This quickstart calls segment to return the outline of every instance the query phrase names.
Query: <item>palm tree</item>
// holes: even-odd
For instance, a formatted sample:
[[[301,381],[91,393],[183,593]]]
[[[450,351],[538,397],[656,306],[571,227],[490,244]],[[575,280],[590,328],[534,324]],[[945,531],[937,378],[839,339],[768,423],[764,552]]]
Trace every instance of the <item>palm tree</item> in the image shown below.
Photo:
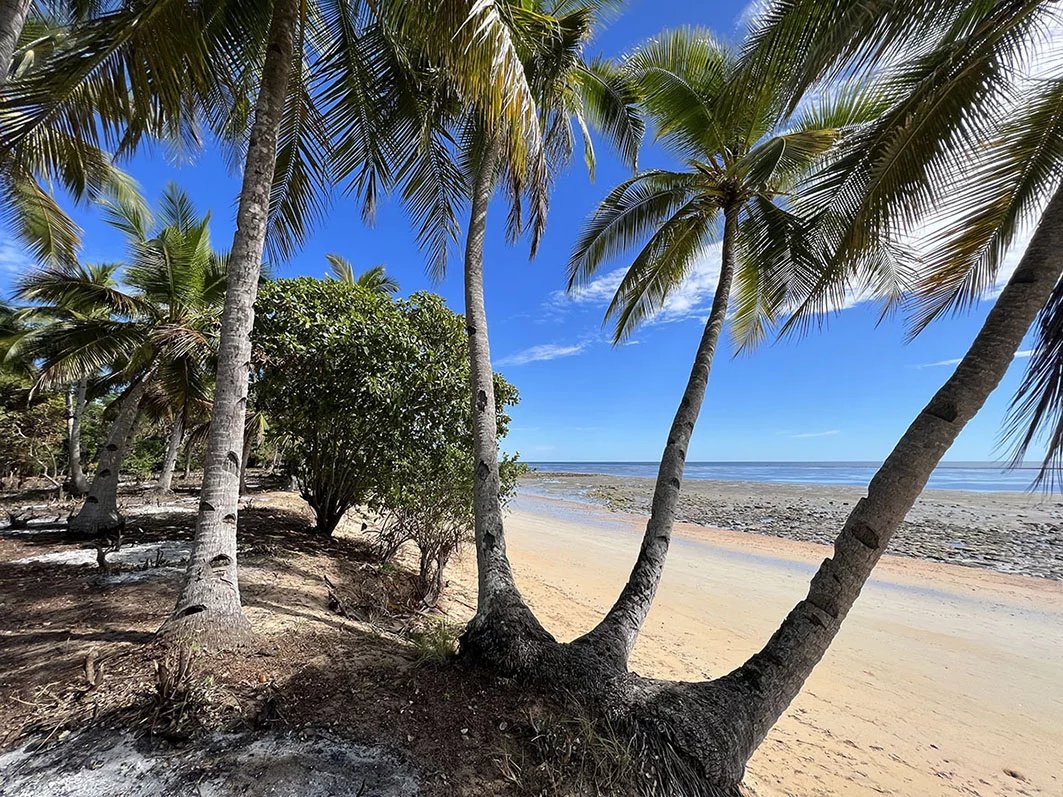
[[[48,348],[50,331],[63,322],[91,319],[103,320],[110,316],[110,305],[100,301],[100,293],[89,291],[79,291],[65,296],[54,296],[57,303],[49,305],[35,304],[22,310],[19,316],[30,323],[23,326],[19,334],[8,338],[8,359],[14,356],[30,360],[40,357]],[[67,444],[69,479],[68,488],[72,495],[84,496],[90,487],[82,465],[80,434],[82,418],[87,405],[90,381],[100,376],[98,369],[81,374],[70,385],[67,391]],[[84,285],[94,285],[103,293],[117,288],[116,274],[117,264],[59,264],[57,268]],[[16,290],[16,298],[32,302],[42,297],[37,292],[38,286],[32,277]]]
[[[486,127],[478,114],[462,114],[457,121],[471,204],[464,259],[465,312],[469,346],[474,459],[474,509],[478,580],[477,612],[462,635],[462,652],[473,657],[496,648],[503,628],[507,639],[550,639],[523,600],[515,584],[506,553],[500,498],[500,482],[494,389],[484,297],[484,243],[489,203],[500,183],[512,201],[508,233],[511,240],[528,230],[533,257],[544,227],[552,169],[572,157],[577,127],[582,135],[588,168],[593,172],[594,151],[587,128],[594,122],[633,166],[643,129],[639,117],[631,111],[629,93],[607,63],[583,61],[583,52],[604,3],[561,3],[555,16],[546,2],[498,4],[521,51],[527,83],[533,87],[547,157],[520,174],[512,165],[516,155],[508,139]],[[528,219],[521,217],[522,195],[527,196]],[[521,651],[513,648],[506,655],[522,657]]]
[[[751,88],[767,78],[793,92],[777,97],[780,109],[799,105],[786,64],[817,65],[813,77],[860,74],[861,59],[918,46],[914,59],[882,70],[882,113],[846,136],[821,171],[813,175],[797,208],[821,257],[816,281],[798,280],[763,305],[768,321],[789,310],[789,326],[830,305],[840,290],[865,284],[884,267],[881,251],[896,252],[922,217],[955,196],[969,212],[948,217],[955,225],[930,237],[931,252],[914,301],[916,326],[972,294],[970,290],[993,282],[1002,255],[1023,220],[1037,220],[1034,235],[965,357],[905,433],[851,513],[809,589],[761,651],[731,673],[704,683],[671,683],[640,679],[617,667],[615,657],[586,642],[546,649],[537,662],[540,678],[563,672],[567,685],[623,714],[647,739],[672,789],[701,794],[736,794],[747,761],[825,653],[882,553],[946,451],[1004,376],[1031,325],[1041,312],[1041,337],[1057,334],[1063,266],[1063,186],[1059,183],[1062,131],[1059,81],[1046,80],[1017,96],[1008,90],[1008,61],[1001,49],[1032,47],[1029,35],[1050,12],[1028,4],[961,6],[912,3],[891,6],[872,16],[858,3],[787,2],[766,9],[764,26],[745,51],[752,62],[740,67],[731,89],[732,107],[750,102]],[[1056,343],[1042,355],[1058,367],[1059,349]]]
[[[349,260],[339,255],[330,253],[326,255],[332,273],[330,277],[346,284],[358,285],[374,293],[390,296],[398,292],[400,288],[396,280],[386,275],[385,268],[382,264],[371,267],[359,275],[355,274],[354,266]]]
[[[22,99],[23,84],[51,74],[53,64],[51,58],[89,7],[78,5],[64,9],[63,4],[36,6],[26,0],[0,3],[0,85],[5,95],[0,111],[0,127],[4,128],[0,153],[0,196],[4,197],[2,219],[42,262],[75,264],[82,231],[57,202],[50,187],[57,183],[77,201],[109,199],[125,202],[135,201],[139,195],[135,184],[100,147],[98,129],[72,123],[69,117],[46,115],[38,125],[15,136],[8,136],[7,128],[24,124],[24,103],[33,99]]]
[[[377,24],[365,27],[354,4],[327,4],[329,13],[318,16],[294,0],[274,0],[260,72],[256,58],[246,56],[235,74],[260,75],[247,147],[221,334],[213,416],[206,448],[204,476],[195,542],[182,593],[161,634],[179,642],[221,646],[241,643],[250,631],[241,609],[236,570],[236,541],[241,455],[247,399],[253,307],[264,248],[269,232],[278,252],[289,255],[305,237],[309,221],[321,207],[322,192],[330,186],[330,165],[364,197],[370,213],[379,182],[387,182],[389,161],[401,161],[408,177],[416,173],[427,129],[403,119],[381,117],[382,108],[419,109],[416,86],[404,78],[404,62],[393,55],[408,42],[417,53],[431,53],[474,105],[489,112],[490,127],[501,126],[522,154],[538,151],[539,129],[530,123],[525,81],[503,82],[517,61],[507,33],[492,4],[465,0],[434,0],[421,5],[389,0],[374,5]],[[223,126],[240,131],[243,117],[229,112]],[[400,140],[415,157],[398,158]],[[332,21],[333,28],[322,31],[321,21]],[[326,48],[315,51],[312,46],[324,40]],[[404,102],[385,102],[398,93]]]
[[[754,341],[763,329],[759,310],[788,294],[789,282],[812,279],[818,266],[812,256],[811,225],[787,208],[803,176],[831,149],[843,131],[866,119],[876,109],[871,95],[849,89],[817,102],[791,120],[779,110],[777,86],[758,86],[738,108],[730,106],[730,92],[741,63],[738,55],[705,30],[682,29],[658,36],[627,57],[624,67],[661,142],[687,164],[684,171],[651,170],[637,175],[614,188],[589,219],[575,247],[569,266],[569,289],[576,290],[612,258],[645,241],[626,272],[606,313],[615,320],[614,339],[618,342],[662,308],[712,243],[720,243],[720,276],[686,387],[669,431],[656,482],[650,515],[638,560],[618,601],[584,641],[606,647],[625,665],[659,584],[671,536],[689,443],[701,408],[724,320],[728,316],[733,283],[737,282],[738,304],[732,328],[742,341]]]
[[[118,479],[126,447],[146,394],[154,383],[172,397],[188,394],[190,374],[203,373],[213,355],[225,280],[224,260],[212,251],[209,235],[209,216],[199,218],[187,196],[172,184],[164,192],[157,223],[137,205],[106,205],[107,221],[126,235],[132,257],[121,278],[125,288],[97,277],[92,269],[75,270],[65,266],[44,267],[22,279],[19,286],[20,298],[38,303],[37,311],[57,317],[39,332],[41,363],[38,384],[69,382],[85,374],[107,371],[113,384],[129,384],[117,400],[118,411],[104,447],[85,503],[68,525],[74,533],[94,535],[111,530],[123,522],[117,508]],[[59,316],[56,309],[95,307],[93,311]],[[103,270],[113,274],[114,266]]]

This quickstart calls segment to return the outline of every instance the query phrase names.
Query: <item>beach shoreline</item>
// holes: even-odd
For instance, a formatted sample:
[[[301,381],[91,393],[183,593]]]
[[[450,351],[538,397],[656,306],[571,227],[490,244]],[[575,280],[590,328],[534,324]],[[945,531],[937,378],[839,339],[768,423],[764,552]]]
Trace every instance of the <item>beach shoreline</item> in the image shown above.
[[[925,490],[890,543],[889,553],[899,556],[986,569],[1004,573],[1063,580],[1063,497],[1011,492],[976,492],[952,490]],[[855,503],[866,494],[865,488],[835,485],[695,480],[684,480],[676,519],[681,522],[816,544],[831,544]],[[583,502],[617,512],[646,516],[649,510],[654,480],[646,477],[535,471],[521,479],[521,494]]]
[[[873,797],[884,794],[929,797],[1026,797],[1059,794],[1063,781],[1052,751],[1063,749],[1063,582],[888,554],[883,557],[827,656],[750,762],[746,782],[757,797]],[[661,587],[632,658],[631,669],[647,677],[695,680],[722,676],[759,649],[808,587],[808,579],[830,549],[812,542],[678,523]],[[526,482],[506,514],[507,547],[519,588],[546,628],[561,641],[571,640],[595,625],[619,593],[639,548],[645,517],[595,505],[593,499],[530,491]],[[457,622],[468,619],[475,604],[475,558],[467,553],[452,572],[449,611]]]

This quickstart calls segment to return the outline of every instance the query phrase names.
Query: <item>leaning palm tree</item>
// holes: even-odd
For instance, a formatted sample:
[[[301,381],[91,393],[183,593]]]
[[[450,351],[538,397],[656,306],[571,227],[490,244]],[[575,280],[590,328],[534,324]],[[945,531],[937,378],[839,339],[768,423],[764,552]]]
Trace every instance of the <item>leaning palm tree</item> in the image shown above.
[[[826,652],[890,540],[945,453],[1003,377],[1034,320],[1042,313],[1042,336],[1059,329],[1044,320],[1058,311],[1063,259],[1063,220],[1061,82],[1041,79],[1034,90],[1012,84],[1017,55],[1036,48],[1036,29],[1052,14],[1048,5],[900,3],[871,16],[859,2],[787,2],[769,6],[763,24],[746,55],[752,62],[740,68],[732,86],[733,105],[748,104],[752,87],[767,78],[786,88],[791,75],[781,64],[815,65],[825,74],[859,75],[863,58],[886,52],[917,48],[910,60],[878,69],[886,94],[881,115],[851,132],[821,171],[811,177],[799,209],[821,256],[815,282],[797,281],[764,306],[799,323],[812,309],[827,308],[843,289],[863,286],[878,267],[881,246],[890,251],[911,243],[912,223],[956,195],[969,212],[950,218],[949,229],[926,236],[932,282],[917,283],[916,324],[944,298],[948,307],[974,285],[990,283],[1021,221],[1035,223],[1034,236],[957,369],[914,420],[868,486],[810,584],[808,596],[796,605],[761,651],[730,673],[706,682],[674,683],[638,678],[592,638],[566,645],[533,644],[534,658],[522,672],[556,682],[590,702],[601,703],[644,738],[669,792],[736,796],[748,760]],[[799,93],[777,98],[784,111]],[[950,285],[946,263],[962,272]]]
[[[664,308],[695,266],[709,256],[708,246],[719,244],[720,268],[715,294],[660,464],[642,548],[627,585],[608,615],[586,638],[607,645],[622,663],[627,661],[659,584],[671,537],[689,443],[701,409],[723,324],[730,311],[733,286],[737,283],[738,302],[732,326],[739,338],[755,340],[763,323],[761,309],[777,302],[790,288],[787,282],[815,279],[817,266],[810,224],[789,209],[801,180],[844,134],[876,111],[875,93],[848,89],[814,103],[791,119],[778,107],[779,86],[758,85],[739,107],[731,107],[730,93],[741,63],[737,53],[705,30],[682,29],[657,36],[627,57],[624,67],[662,144],[686,163],[684,171],[652,170],[637,175],[614,188],[589,219],[576,244],[569,266],[569,288],[575,292],[607,262],[645,241],[627,269],[608,308],[606,317],[615,319],[614,340],[619,341]],[[879,288],[896,292],[903,286],[883,283]]]
[[[76,272],[62,266],[45,267],[24,277],[18,294],[47,308],[96,306],[94,312],[59,318],[39,333],[41,361],[38,384],[67,382],[85,373],[108,371],[113,384],[128,384],[117,400],[117,411],[83,507],[68,523],[72,533],[95,535],[111,530],[123,523],[117,507],[117,489],[122,461],[144,399],[153,383],[168,387],[181,382],[185,373],[201,371],[213,355],[225,280],[224,260],[211,250],[208,217],[198,217],[186,195],[171,184],[164,192],[157,223],[137,205],[107,205],[107,221],[125,234],[130,246],[130,261],[122,274],[122,286],[103,284],[91,278],[91,271]]]
[[[359,274],[355,273],[354,265],[348,260],[340,255],[330,253],[325,255],[329,264],[332,278],[346,284],[357,285],[371,292],[383,295],[390,296],[398,292],[400,288],[398,283],[394,278],[387,276],[384,265],[376,265]]]

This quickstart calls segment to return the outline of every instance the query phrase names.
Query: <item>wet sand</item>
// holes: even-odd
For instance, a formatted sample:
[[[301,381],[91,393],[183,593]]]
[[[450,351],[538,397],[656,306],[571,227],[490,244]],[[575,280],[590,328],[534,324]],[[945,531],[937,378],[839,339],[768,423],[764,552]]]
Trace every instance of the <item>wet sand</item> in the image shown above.
[[[889,555],[883,559],[824,661],[750,763],[746,782],[760,797],[839,795],[858,797],[887,794],[929,797],[960,795],[1063,795],[1063,583]],[[694,679],[724,674],[758,649],[806,589],[808,578],[828,551],[823,545],[774,537],[680,524],[660,591],[634,656],[632,668],[647,676]],[[520,587],[545,625],[562,640],[576,636],[595,623],[621,589],[638,548],[645,519],[547,495],[529,495],[526,490],[510,507],[506,523],[509,551]],[[459,617],[470,613],[475,587],[472,557],[468,555],[453,574],[454,610]]]

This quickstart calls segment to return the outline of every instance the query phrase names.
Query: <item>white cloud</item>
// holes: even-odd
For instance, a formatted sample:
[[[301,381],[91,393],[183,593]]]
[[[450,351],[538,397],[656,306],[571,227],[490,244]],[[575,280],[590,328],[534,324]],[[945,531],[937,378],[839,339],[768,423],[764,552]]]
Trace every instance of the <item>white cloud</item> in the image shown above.
[[[537,345],[509,355],[494,362],[496,366],[517,366],[536,362],[547,361],[579,354],[587,347],[589,341],[585,341],[575,344],[547,344]]]
[[[27,251],[25,246],[9,235],[0,230],[0,273],[16,276],[20,276],[35,267],[35,260]]]
[[[920,369],[957,365],[961,362],[962,358],[949,359],[926,363],[919,364],[914,367]],[[1034,350],[1020,350],[1014,355],[1014,359],[1026,359],[1033,356]]]
[[[704,320],[711,304],[719,278],[721,261],[721,246],[717,243],[706,247],[691,269],[686,279],[673,291],[657,314],[645,324],[665,323],[694,318]],[[624,266],[608,272],[569,292],[556,291],[551,295],[549,305],[557,310],[570,306],[605,306],[611,301],[627,270]]]
[[[839,429],[816,432],[806,432],[786,435],[792,439],[799,439],[820,438],[837,436],[841,433]]]

